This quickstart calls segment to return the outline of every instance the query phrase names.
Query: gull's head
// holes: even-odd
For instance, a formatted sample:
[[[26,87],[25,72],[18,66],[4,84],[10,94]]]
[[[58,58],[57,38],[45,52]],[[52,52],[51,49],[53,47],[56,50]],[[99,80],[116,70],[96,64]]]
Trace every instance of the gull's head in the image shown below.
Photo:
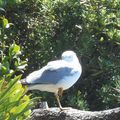
[[[73,60],[78,60],[78,59],[75,52],[71,51],[66,51],[62,53],[62,60],[64,60],[70,62],[75,61]]]

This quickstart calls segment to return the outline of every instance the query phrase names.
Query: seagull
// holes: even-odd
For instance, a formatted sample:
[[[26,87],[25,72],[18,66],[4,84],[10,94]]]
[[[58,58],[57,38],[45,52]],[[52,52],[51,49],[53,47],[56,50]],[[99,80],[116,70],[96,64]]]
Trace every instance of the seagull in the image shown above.
[[[72,51],[66,51],[62,53],[61,58],[62,59],[48,62],[48,64],[40,69],[40,70],[35,71],[29,74],[26,78],[21,81],[21,83],[26,85],[28,86],[28,90],[36,90],[45,91],[49,92],[54,93],[55,96],[57,100],[60,110],[64,110],[60,102],[60,98],[62,95],[64,90],[66,90],[73,86],[77,81],[81,75],[82,71],[82,69],[81,64],[80,64],[78,59],[76,53]]]

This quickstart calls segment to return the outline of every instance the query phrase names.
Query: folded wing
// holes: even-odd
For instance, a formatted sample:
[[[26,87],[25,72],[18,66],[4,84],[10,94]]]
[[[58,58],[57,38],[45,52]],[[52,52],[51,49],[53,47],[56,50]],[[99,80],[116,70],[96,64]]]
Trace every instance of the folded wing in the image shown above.
[[[55,61],[49,62],[46,66],[41,69],[30,74],[26,79],[27,83],[30,84],[56,84],[60,82],[61,80],[65,80],[68,76],[71,77],[69,76],[73,76],[74,72],[73,71],[73,67],[72,69],[71,65],[64,61],[60,60],[61,61]]]

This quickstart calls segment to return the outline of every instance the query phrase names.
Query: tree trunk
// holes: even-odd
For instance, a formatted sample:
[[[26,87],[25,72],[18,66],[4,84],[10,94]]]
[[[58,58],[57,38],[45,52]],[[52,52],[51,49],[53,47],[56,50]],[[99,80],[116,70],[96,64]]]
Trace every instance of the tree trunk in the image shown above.
[[[31,118],[28,120],[120,120],[120,106],[119,108],[111,109],[110,110],[98,111],[93,112],[89,111],[84,111],[71,108],[66,108],[66,110],[61,111],[57,108],[50,108],[46,110],[47,109],[37,109],[33,110],[32,115],[31,113]]]

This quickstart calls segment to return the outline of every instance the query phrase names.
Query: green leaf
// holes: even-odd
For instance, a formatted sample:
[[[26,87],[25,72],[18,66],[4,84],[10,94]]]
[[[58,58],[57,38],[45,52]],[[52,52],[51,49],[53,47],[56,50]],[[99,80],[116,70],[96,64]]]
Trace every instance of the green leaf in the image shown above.
[[[20,46],[19,46],[14,43],[14,45],[13,43],[9,49],[9,56],[11,57],[15,55],[19,54],[20,50]]]
[[[103,42],[104,40],[104,38],[102,36],[100,39],[100,42]]]
[[[1,91],[4,81],[2,78],[0,81],[0,91]]]
[[[2,73],[5,73],[7,70],[8,69],[4,66],[2,66]]]
[[[9,92],[17,81],[20,80],[21,76],[20,74],[19,76],[17,76],[8,83],[8,88],[4,91],[0,97],[0,104],[2,102],[3,98],[9,94]]]
[[[3,18],[3,22],[2,26],[5,27],[7,26],[8,22],[9,21],[5,18]]]

